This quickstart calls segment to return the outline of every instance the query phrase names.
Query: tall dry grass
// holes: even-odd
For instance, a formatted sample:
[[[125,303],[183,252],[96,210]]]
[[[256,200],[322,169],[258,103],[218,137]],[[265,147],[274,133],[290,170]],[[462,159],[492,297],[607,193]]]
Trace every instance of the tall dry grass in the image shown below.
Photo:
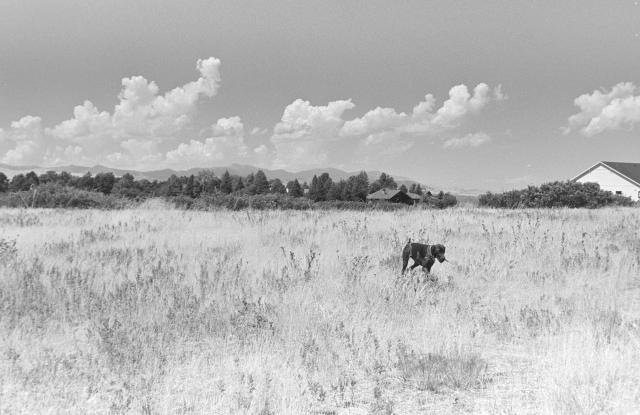
[[[543,413],[640,413],[640,211],[634,209],[518,211],[459,209],[440,211],[358,212],[312,211],[183,212],[150,205],[145,209],[117,211],[0,210],[0,413],[278,414]],[[435,265],[435,279],[426,279],[419,269],[401,278],[400,251],[408,238],[446,244],[449,263]]]

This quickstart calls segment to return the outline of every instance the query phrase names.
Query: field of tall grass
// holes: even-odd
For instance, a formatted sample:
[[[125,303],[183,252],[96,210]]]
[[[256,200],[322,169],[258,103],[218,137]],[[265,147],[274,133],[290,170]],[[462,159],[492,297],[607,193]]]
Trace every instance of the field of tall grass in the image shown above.
[[[0,414],[414,414],[422,413],[553,414],[640,413],[640,209],[626,208],[595,210],[524,210],[510,211],[460,208],[441,211],[409,210],[390,212],[304,211],[198,212],[148,207],[126,211],[0,209]],[[419,269],[401,277],[401,251],[407,239],[446,244],[449,263],[435,265],[429,278]]]

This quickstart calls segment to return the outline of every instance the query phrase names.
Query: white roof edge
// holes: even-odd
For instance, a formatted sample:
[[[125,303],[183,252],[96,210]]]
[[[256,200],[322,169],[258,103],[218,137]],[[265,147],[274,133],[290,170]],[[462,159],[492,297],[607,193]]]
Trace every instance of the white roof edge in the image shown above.
[[[575,181],[576,180],[593,170],[598,166],[602,164],[605,164],[601,161],[598,162],[587,169],[583,171],[579,174],[572,178],[571,181]]]
[[[604,166],[626,180],[637,186],[640,186],[640,183],[630,178],[616,169],[610,166],[603,161],[600,161],[571,179],[571,181],[575,181],[587,174],[593,170],[600,165]]]
[[[611,170],[615,171],[617,174],[629,181],[638,186],[640,186],[640,183],[620,172],[616,169],[610,166],[605,162],[601,162],[602,164]]]

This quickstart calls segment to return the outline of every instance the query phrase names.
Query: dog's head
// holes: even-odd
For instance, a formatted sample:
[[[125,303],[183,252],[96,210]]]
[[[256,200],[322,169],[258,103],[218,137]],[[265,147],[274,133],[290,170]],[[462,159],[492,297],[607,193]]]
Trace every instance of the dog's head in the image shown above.
[[[431,245],[430,250],[430,254],[435,258],[441,263],[445,261],[446,261],[445,252],[445,246],[441,244],[437,244],[435,245]]]

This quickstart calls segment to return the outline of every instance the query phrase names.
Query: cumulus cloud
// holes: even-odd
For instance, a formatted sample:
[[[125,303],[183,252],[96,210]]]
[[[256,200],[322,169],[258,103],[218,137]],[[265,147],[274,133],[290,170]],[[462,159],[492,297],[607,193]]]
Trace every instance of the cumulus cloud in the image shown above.
[[[351,100],[342,100],[330,102],[325,106],[314,106],[308,101],[297,99],[285,108],[280,121],[275,126],[271,141],[275,148],[276,158],[272,164],[277,167],[299,168],[324,165],[327,161],[332,147],[326,142],[335,140],[344,123],[343,117],[344,112],[355,107]]]
[[[491,137],[485,133],[480,132],[478,133],[470,133],[462,137],[451,138],[446,140],[443,144],[443,148],[452,148],[473,147],[477,147],[481,145],[485,144],[491,141]]]
[[[385,108],[377,107],[376,109],[368,111],[363,117],[357,118],[346,122],[340,130],[340,136],[348,136],[370,134],[398,127],[407,119],[407,115],[404,113],[398,113],[392,108]]]
[[[137,75],[122,79],[122,88],[118,95],[118,101],[111,112],[98,110],[89,99],[74,108],[73,117],[49,128],[43,128],[39,117],[28,116],[12,123],[11,129],[3,133],[2,146],[9,148],[4,150],[2,160],[7,163],[20,164],[30,163],[57,164],[68,162],[89,163],[111,162],[123,166],[158,163],[164,161],[164,155],[159,147],[162,143],[179,138],[191,125],[200,99],[213,97],[220,87],[220,60],[212,58],[197,60],[196,68],[200,75],[197,79],[162,94],[157,84]],[[221,129],[234,127],[221,124]],[[213,135],[220,136],[220,132]]]
[[[3,130],[1,134],[3,147],[6,149],[1,161],[8,164],[16,164],[21,165],[37,163],[43,156],[45,151],[44,146],[44,137],[41,117],[26,115],[19,120],[12,122],[8,131]]]
[[[237,161],[247,156],[248,148],[245,143],[244,138],[244,125],[239,117],[231,117],[229,118],[221,118],[211,128],[212,136],[202,140],[190,140],[189,143],[182,143],[176,148],[166,153],[166,160],[168,164],[175,167],[206,166],[224,161],[226,163]]]
[[[471,90],[464,85],[457,85],[450,89],[447,99],[438,107],[435,97],[429,93],[409,111],[404,112],[391,108],[377,107],[356,118],[348,119],[344,115],[356,106],[350,99],[333,101],[323,105],[314,105],[300,98],[285,107],[281,117],[272,130],[257,128],[246,129],[240,117],[221,118],[209,128],[197,134],[194,122],[200,100],[215,96],[220,86],[220,61],[214,57],[197,61],[198,78],[162,94],[157,84],[141,76],[123,77],[117,102],[111,111],[99,110],[89,99],[74,108],[72,117],[46,129],[39,117],[25,116],[0,132],[0,161],[13,164],[57,165],[71,163],[87,165],[100,163],[123,168],[153,169],[166,167],[181,168],[238,162],[257,163],[278,168],[298,169],[321,166],[350,164],[354,158],[372,163],[404,154],[424,138],[438,139],[444,136],[460,136],[458,128],[490,104],[506,98],[499,87],[491,88],[483,82]],[[448,140],[444,147],[477,146],[491,140],[487,135],[476,134]]]
[[[168,137],[172,137],[190,122],[198,101],[202,97],[214,97],[220,85],[220,60],[212,57],[204,60],[198,60],[196,65],[201,77],[180,87],[175,88],[163,95],[158,95],[159,89],[155,82],[150,82],[140,75],[122,79],[122,89],[118,96],[119,101],[111,115],[105,111],[99,112],[90,101],[85,101],[83,105],[74,108],[74,118],[62,122],[48,131],[54,137],[75,142],[97,141],[104,142],[105,139],[118,142],[122,142],[130,139],[145,138],[159,141]]]
[[[427,94],[424,100],[418,103],[410,114],[400,113],[390,108],[378,108],[368,112],[362,117],[346,122],[341,132],[342,136],[357,135],[368,135],[392,131],[397,134],[433,134],[457,128],[469,115],[478,113],[490,103],[506,99],[499,86],[492,90],[487,84],[481,83],[475,87],[472,94],[465,85],[458,85],[451,88],[449,92],[449,98],[435,111],[436,101],[432,94]]]
[[[593,136],[608,130],[630,129],[640,122],[640,95],[637,95],[639,89],[631,82],[621,82],[613,87],[610,91],[602,90],[596,90],[589,94],[584,94],[574,99],[574,103],[581,111],[569,117],[568,126],[563,130],[566,135],[573,131],[577,131],[586,136]]]
[[[410,113],[399,112],[393,108],[378,107],[367,112],[363,116],[348,120],[343,119],[344,112],[355,107],[351,100],[343,100],[331,102],[325,106],[313,106],[309,102],[298,99],[286,108],[281,120],[276,126],[271,140],[275,147],[276,159],[275,167],[285,167],[318,166],[330,159],[334,161],[350,148],[360,159],[373,160],[376,156],[380,159],[400,154],[407,151],[413,147],[418,137],[425,136],[433,137],[444,132],[454,131],[471,116],[479,113],[491,103],[507,99],[500,87],[492,88],[481,82],[471,91],[464,85],[457,85],[450,89],[448,99],[437,109],[435,96],[427,94],[424,100],[415,105]],[[488,141],[486,135],[476,135],[472,137],[464,137],[451,142],[450,146],[476,146]]]

